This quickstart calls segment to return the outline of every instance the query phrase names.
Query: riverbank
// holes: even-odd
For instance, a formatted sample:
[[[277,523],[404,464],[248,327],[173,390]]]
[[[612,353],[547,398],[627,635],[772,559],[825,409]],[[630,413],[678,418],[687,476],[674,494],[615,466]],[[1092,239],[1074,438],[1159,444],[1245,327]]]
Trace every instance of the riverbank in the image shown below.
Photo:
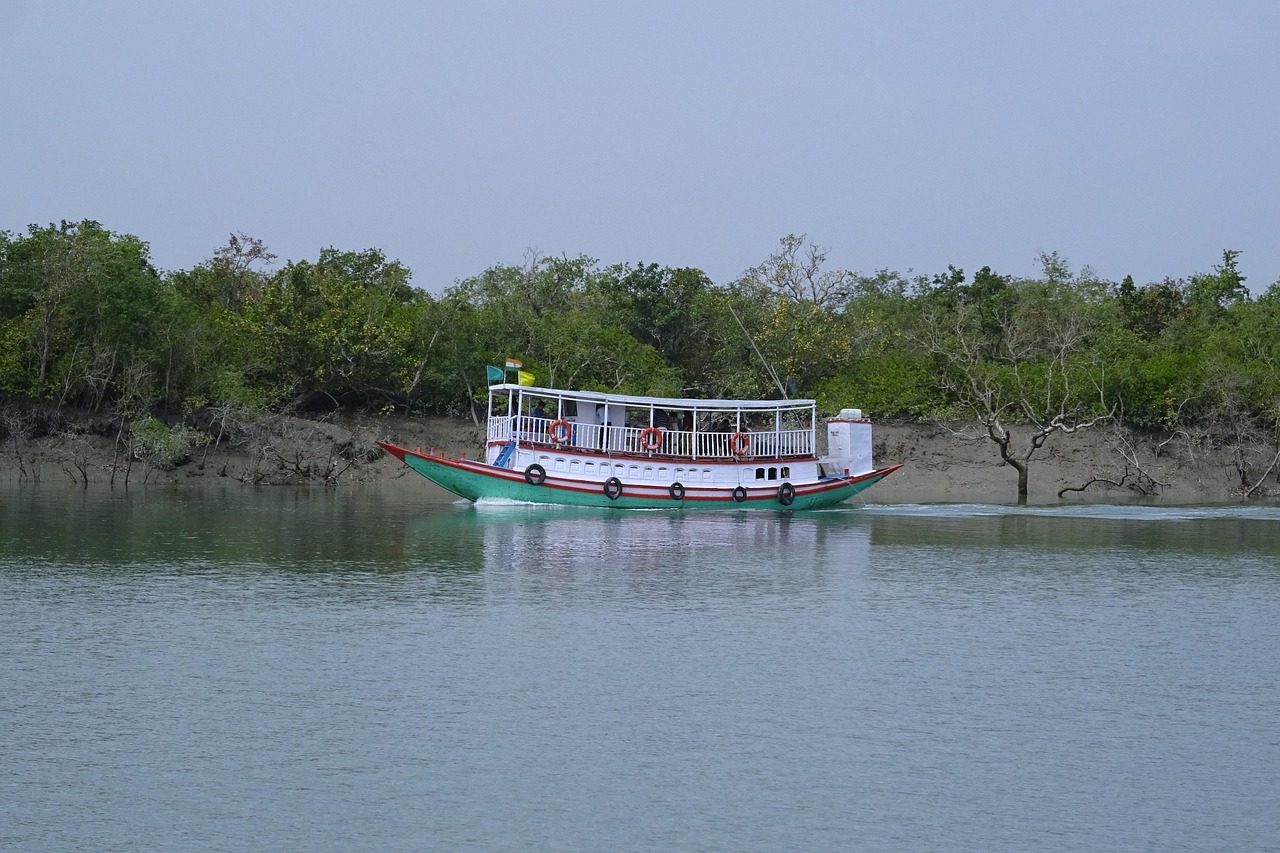
[[[253,423],[208,443],[167,449],[135,439],[132,452],[115,452],[123,445],[112,428],[70,423],[37,438],[6,436],[0,443],[0,481],[176,486],[215,482],[244,484],[345,487],[406,481],[427,489],[436,489],[377,448],[374,441],[384,439],[409,447],[436,448],[448,454],[481,455],[484,431],[469,420],[429,417],[339,415],[313,419],[283,416]],[[1136,434],[1121,436],[1111,427],[1069,434],[1054,434],[1031,459],[1029,500],[1036,503],[1076,500],[1113,502],[1147,498],[1172,503],[1211,503],[1242,499],[1240,464],[1253,485],[1274,461],[1275,448],[1236,445],[1208,436]],[[905,467],[865,494],[865,500],[880,502],[965,501],[1007,503],[1016,499],[1016,471],[1001,462],[996,446],[973,424],[885,423],[876,425],[875,454],[879,466],[902,462]],[[1280,483],[1273,468],[1257,497],[1280,496]],[[1015,430],[1014,445],[1025,447],[1026,435]]]

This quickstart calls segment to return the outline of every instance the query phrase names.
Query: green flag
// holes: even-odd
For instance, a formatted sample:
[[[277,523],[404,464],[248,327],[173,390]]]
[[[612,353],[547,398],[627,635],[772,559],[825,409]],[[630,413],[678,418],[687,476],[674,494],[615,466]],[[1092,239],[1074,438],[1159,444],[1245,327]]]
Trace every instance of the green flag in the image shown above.
[[[503,369],[492,365],[487,365],[486,367],[488,380],[490,383],[501,382],[505,376]]]

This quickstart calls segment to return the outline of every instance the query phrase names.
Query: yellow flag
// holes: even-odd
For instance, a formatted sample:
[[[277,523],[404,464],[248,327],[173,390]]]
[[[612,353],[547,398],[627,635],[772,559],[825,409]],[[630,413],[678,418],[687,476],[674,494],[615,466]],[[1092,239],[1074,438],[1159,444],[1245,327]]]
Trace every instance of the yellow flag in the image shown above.
[[[533,386],[535,379],[535,375],[529,372],[518,370],[518,384],[522,386]]]

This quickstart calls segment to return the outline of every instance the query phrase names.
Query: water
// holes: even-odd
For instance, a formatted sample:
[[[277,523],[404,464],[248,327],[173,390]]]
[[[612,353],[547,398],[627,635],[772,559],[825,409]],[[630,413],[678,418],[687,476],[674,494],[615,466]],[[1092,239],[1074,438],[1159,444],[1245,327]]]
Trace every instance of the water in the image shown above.
[[[1261,507],[1159,508],[870,505],[811,514],[623,514],[503,507],[475,509],[432,500],[426,487],[340,493],[234,489],[96,491],[5,488],[0,498],[0,849],[753,850],[1280,850],[1280,509]]]

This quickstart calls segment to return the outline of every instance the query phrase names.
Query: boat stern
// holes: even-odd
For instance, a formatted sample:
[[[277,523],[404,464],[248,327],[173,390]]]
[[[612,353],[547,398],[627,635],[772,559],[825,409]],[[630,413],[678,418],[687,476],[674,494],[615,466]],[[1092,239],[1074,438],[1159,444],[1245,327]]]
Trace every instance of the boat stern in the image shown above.
[[[842,409],[838,416],[829,420],[827,426],[827,455],[820,458],[821,465],[827,476],[846,476],[875,471],[872,446],[872,423],[864,418],[860,409]]]

